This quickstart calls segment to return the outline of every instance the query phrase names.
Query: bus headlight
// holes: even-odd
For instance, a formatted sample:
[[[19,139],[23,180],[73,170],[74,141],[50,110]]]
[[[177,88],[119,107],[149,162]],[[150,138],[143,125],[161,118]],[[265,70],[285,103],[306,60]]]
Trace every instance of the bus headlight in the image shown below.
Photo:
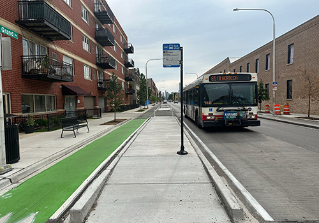
[[[214,120],[215,118],[215,116],[207,116],[207,120]]]

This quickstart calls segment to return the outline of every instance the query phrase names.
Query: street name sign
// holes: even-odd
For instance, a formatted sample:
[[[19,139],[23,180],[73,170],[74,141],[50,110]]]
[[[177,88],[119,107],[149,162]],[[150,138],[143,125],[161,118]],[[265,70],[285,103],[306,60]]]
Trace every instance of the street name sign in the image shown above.
[[[272,87],[273,85],[273,91],[277,91],[277,82],[273,82]]]
[[[0,25],[0,31],[5,34],[16,39],[18,39],[18,33],[11,30],[5,27]]]
[[[180,44],[174,43],[176,44],[163,44],[163,67],[180,67],[181,54],[180,51]]]

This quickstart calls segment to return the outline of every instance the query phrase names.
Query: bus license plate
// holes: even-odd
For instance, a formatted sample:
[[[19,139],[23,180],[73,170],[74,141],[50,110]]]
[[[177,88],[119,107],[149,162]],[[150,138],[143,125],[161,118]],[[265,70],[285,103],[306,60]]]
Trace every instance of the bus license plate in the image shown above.
[[[236,111],[225,111],[224,114],[224,118],[225,120],[229,120],[238,119],[237,116],[238,116],[238,112]],[[241,117],[241,114],[240,115]]]

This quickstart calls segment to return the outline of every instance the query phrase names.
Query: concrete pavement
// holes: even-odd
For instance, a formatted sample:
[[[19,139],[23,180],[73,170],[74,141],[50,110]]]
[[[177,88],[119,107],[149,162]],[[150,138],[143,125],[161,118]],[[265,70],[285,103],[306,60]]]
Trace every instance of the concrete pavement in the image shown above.
[[[180,127],[174,116],[157,116],[152,118],[134,141],[122,156],[108,180],[98,200],[94,209],[90,214],[86,221],[87,223],[108,222],[232,222],[220,200],[205,170],[197,153],[187,138],[184,141],[184,145],[187,150],[188,154],[183,156],[177,155],[177,151],[180,150]],[[73,214],[74,212],[81,213],[77,209],[79,205],[75,205],[70,212],[72,217],[71,222],[75,222],[79,219]]]

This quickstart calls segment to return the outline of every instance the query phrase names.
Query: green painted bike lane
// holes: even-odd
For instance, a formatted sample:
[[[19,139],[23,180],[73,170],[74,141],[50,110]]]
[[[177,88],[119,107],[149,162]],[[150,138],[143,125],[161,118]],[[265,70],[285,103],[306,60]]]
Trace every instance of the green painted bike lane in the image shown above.
[[[24,182],[15,188],[9,191],[0,197],[0,219],[6,215],[11,214],[9,219],[5,223],[18,222],[27,217],[36,214],[33,222],[46,222],[74,192],[93,171],[121,145],[130,135],[144,123],[146,119],[134,119],[111,132],[103,137],[96,140],[75,153],[33,177]]]

